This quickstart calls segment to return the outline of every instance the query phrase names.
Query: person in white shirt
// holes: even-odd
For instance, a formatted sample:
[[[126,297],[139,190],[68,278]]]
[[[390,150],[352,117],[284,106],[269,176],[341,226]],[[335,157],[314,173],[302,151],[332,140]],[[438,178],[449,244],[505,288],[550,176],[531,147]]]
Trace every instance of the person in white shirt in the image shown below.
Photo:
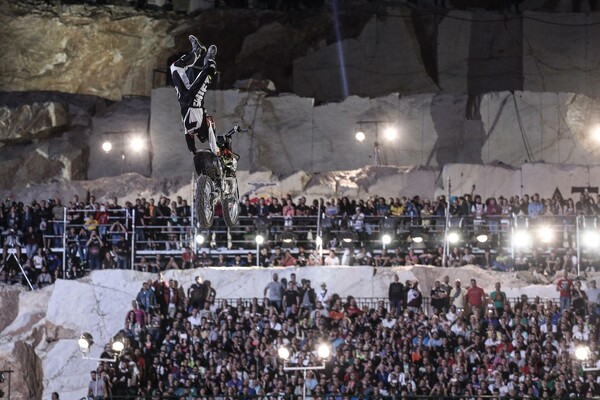
[[[321,285],[321,289],[316,293],[317,298],[316,296],[317,303],[320,302],[326,310],[329,308],[329,304],[331,299],[331,294],[328,290],[325,282],[324,281]]]
[[[202,317],[200,315],[197,308],[193,308],[192,310],[192,314],[186,319],[191,323],[192,327],[199,327],[201,324]]]
[[[387,313],[386,317],[387,318],[383,319],[382,324],[383,327],[388,329],[392,329],[396,323],[396,319],[392,317],[391,313]]]
[[[340,265],[340,261],[338,257],[335,254],[334,250],[332,248],[330,251],[329,249],[329,254],[325,257],[324,262],[325,265],[327,266]]]

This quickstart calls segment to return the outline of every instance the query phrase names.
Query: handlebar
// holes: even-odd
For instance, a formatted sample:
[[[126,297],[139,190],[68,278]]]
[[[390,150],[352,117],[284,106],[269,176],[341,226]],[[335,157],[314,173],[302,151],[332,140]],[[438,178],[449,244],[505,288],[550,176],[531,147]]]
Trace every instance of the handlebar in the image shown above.
[[[233,127],[225,136],[229,137],[236,133],[248,132],[250,130],[246,129],[242,129],[239,125],[234,125]]]

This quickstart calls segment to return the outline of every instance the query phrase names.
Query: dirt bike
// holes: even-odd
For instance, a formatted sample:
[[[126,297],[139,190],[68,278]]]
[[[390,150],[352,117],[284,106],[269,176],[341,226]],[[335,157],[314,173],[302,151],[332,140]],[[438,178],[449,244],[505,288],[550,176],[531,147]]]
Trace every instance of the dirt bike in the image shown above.
[[[194,163],[197,175],[196,184],[195,209],[197,213],[199,225],[203,228],[211,228],[214,221],[214,211],[217,201],[221,201],[224,221],[229,228],[237,224],[239,217],[239,194],[236,173],[239,155],[231,151],[231,137],[237,132],[247,132],[247,129],[242,129],[236,124],[227,134],[217,136],[218,155],[207,149],[198,151],[194,156]]]

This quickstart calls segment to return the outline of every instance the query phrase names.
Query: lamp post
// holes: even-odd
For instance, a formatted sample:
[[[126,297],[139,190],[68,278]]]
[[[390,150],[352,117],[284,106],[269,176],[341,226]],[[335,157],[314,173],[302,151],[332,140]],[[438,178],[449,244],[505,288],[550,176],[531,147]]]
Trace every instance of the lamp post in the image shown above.
[[[382,163],[380,151],[379,132],[379,124],[388,124],[384,132],[385,138],[388,140],[394,140],[397,134],[396,129],[392,126],[390,121],[382,120],[361,120],[356,122],[358,125],[358,129],[355,135],[355,139],[360,142],[362,142],[366,139],[366,135],[362,127],[364,125],[375,125],[375,132],[374,151],[375,165],[379,166],[383,164]]]
[[[260,265],[259,259],[260,257],[260,247],[264,242],[264,238],[262,235],[258,234],[255,238],[256,246],[256,267],[259,267]]]
[[[120,131],[113,132],[109,131],[103,133],[106,137],[101,146],[103,151],[108,155],[113,150],[114,146],[110,138],[114,136],[118,137],[120,142],[120,148],[119,146],[121,161],[121,174],[125,173],[126,161],[126,144],[125,140],[128,139],[130,150],[136,153],[145,148],[146,144],[146,140],[140,135],[132,132]]]
[[[600,371],[600,367],[596,366],[587,366],[587,362],[591,355],[591,351],[588,345],[580,345],[575,348],[575,357],[581,364],[583,371],[588,372],[593,372]]]
[[[287,363],[290,357],[290,352],[288,348],[282,345],[278,350],[279,357],[283,360],[284,364],[284,371],[302,371],[303,377],[302,399],[306,400],[306,377],[307,371],[312,370],[320,370],[325,369],[325,361],[329,358],[331,351],[331,346],[326,343],[321,343],[317,348],[317,354],[322,363],[321,365],[307,366],[288,366]]]
[[[84,332],[77,340],[78,347],[82,354],[82,359],[97,361],[102,362],[117,362],[117,356],[121,354],[124,349],[124,345],[123,338],[117,337],[112,341],[111,346],[112,352],[115,356],[112,358],[102,358],[90,357],[89,354],[90,349],[94,342],[92,335],[90,333]]]

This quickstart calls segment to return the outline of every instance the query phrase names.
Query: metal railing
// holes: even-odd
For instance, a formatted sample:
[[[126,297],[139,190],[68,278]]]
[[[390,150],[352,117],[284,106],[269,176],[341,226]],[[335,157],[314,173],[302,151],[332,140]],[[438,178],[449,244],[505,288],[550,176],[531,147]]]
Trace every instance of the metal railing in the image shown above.
[[[591,235],[597,239],[600,233],[596,217],[572,216],[545,216],[537,218],[500,216],[494,217],[396,216],[367,216],[357,221],[351,216],[296,216],[289,218],[279,216],[253,217],[240,217],[239,225],[228,229],[221,217],[216,217],[214,225],[210,230],[196,230],[193,215],[166,217],[138,215],[136,209],[108,210],[105,214],[87,210],[66,210],[62,221],[49,221],[41,243],[61,259],[63,278],[67,277],[67,271],[72,268],[75,256],[83,263],[90,258],[87,241],[92,231],[96,232],[106,249],[119,259],[119,267],[134,269],[143,264],[143,258],[153,262],[157,256],[173,257],[178,268],[182,268],[188,251],[189,258],[184,267],[194,267],[199,254],[206,253],[209,257],[245,255],[250,253],[257,258],[260,248],[266,247],[271,251],[276,247],[287,248],[296,256],[303,247],[307,252],[317,248],[322,258],[324,249],[367,248],[374,257],[398,249],[403,252],[410,250],[421,255],[444,247],[444,256],[448,256],[454,247],[470,248],[476,256],[487,252],[514,260],[523,254],[532,254],[534,250],[541,254],[548,254],[555,249],[560,257],[569,255],[576,265],[572,265],[573,271],[579,273],[581,268],[596,268],[600,265],[598,247],[584,245],[583,241]],[[73,223],[73,218],[78,212],[85,216],[93,212],[102,223]],[[259,233],[265,237],[265,244],[256,246],[255,237]],[[386,245],[381,242],[383,234],[389,234],[391,242]],[[450,233],[456,233],[457,242],[450,243]],[[477,238],[483,232],[488,239],[480,243]],[[514,239],[525,232],[528,236],[528,240]],[[197,244],[195,238],[201,235],[204,239],[203,244]],[[418,234],[424,240],[417,244],[414,239]],[[94,260],[96,266],[103,261]],[[10,249],[3,247],[2,252]]]

